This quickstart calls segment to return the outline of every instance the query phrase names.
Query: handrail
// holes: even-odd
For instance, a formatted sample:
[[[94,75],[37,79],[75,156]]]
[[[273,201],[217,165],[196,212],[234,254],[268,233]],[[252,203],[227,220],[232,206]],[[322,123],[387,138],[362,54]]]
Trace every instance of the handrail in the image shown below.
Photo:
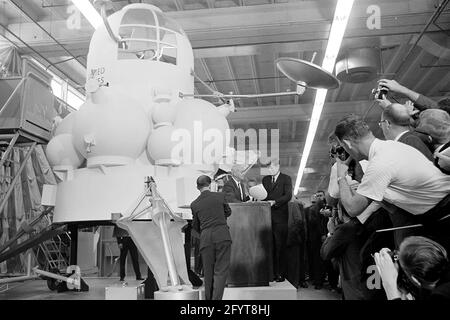
[[[115,35],[109,23],[108,18],[106,14],[106,4],[107,3],[103,2],[101,4],[101,16],[105,25],[106,28],[111,38],[117,43],[118,43],[122,42],[120,36],[119,37]]]

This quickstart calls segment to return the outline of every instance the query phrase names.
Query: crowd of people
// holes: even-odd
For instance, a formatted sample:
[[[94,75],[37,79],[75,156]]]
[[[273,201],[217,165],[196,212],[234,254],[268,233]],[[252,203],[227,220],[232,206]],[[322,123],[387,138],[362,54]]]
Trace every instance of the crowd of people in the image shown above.
[[[449,263],[447,253],[450,248],[450,147],[450,100],[446,99],[436,102],[406,88],[394,80],[379,80],[379,87],[393,93],[402,94],[411,100],[404,104],[393,103],[384,95],[378,101],[382,109],[379,125],[384,135],[384,140],[376,138],[366,122],[359,116],[352,114],[339,121],[330,137],[331,153],[336,162],[331,169],[328,196],[329,207],[325,208],[323,203],[321,212],[327,219],[327,235],[320,248],[322,261],[333,261],[338,268],[343,298],[353,300],[392,299],[450,299]],[[377,277],[381,279],[381,286],[377,284]]]
[[[330,153],[334,163],[331,168],[328,192],[317,191],[311,199],[311,205],[307,207],[292,194],[292,184],[289,176],[281,173],[278,161],[272,161],[269,167],[270,174],[262,179],[271,208],[274,255],[274,281],[284,282],[293,256],[287,253],[290,246],[295,245],[300,249],[296,251],[298,275],[294,283],[299,289],[309,287],[307,280],[317,289],[322,289],[326,283],[331,291],[340,292],[344,300],[427,299],[450,299],[450,272],[448,255],[450,243],[450,99],[443,99],[437,102],[410,90],[393,80],[381,79],[379,83],[379,89],[404,96],[409,99],[406,103],[392,103],[385,94],[376,99],[382,110],[379,124],[385,139],[376,138],[368,124],[359,116],[352,114],[340,120],[329,137]],[[242,168],[235,166],[220,187],[224,203],[255,201],[248,192],[249,188],[258,183],[253,178],[246,186]],[[298,219],[289,218],[289,202],[296,205],[302,218]],[[209,267],[204,270],[211,280],[214,273]],[[221,226],[227,222],[220,213]],[[194,220],[199,218],[194,212]],[[223,287],[219,292],[219,297],[223,292]],[[225,284],[222,276],[220,283]],[[215,296],[211,290],[209,296]]]

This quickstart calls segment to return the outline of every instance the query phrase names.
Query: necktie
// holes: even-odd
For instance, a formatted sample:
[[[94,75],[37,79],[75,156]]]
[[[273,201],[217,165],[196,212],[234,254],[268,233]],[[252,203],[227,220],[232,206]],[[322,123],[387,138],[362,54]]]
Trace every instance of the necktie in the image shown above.
[[[272,184],[275,184],[275,176],[272,176]]]
[[[239,182],[239,187],[241,199],[242,202],[244,199],[244,195],[243,188],[241,182]]]

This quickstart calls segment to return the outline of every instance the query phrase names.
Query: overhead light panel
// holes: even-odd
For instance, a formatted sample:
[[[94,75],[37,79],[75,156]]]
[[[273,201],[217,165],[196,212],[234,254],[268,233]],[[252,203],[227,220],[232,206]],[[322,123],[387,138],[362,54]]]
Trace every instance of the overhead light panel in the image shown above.
[[[330,33],[324,59],[322,65],[323,69],[331,73],[333,72],[338,53],[339,53],[343,38],[353,6],[354,0],[339,0],[336,6],[335,14]],[[313,109],[305,145],[300,164],[294,189],[294,194],[298,193],[303,176],[319,123],[328,90],[324,89],[319,89],[316,93],[315,101]]]
[[[89,22],[96,30],[103,22],[101,15],[97,11],[89,0],[72,0],[73,3]]]

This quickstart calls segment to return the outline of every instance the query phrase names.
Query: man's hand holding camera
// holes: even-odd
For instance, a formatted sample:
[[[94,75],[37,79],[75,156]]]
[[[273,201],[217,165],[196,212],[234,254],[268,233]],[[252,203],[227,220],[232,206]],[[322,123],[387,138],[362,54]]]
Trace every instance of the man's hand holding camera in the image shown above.
[[[388,248],[383,248],[379,253],[375,253],[374,257],[377,268],[383,283],[383,286],[385,289],[388,300],[396,299],[397,298],[401,298],[401,295],[397,285],[398,271],[398,267],[394,261],[391,252]]]
[[[332,235],[335,231],[337,225],[336,220],[336,218],[334,217],[330,217],[327,224],[327,228],[330,235]]]
[[[349,167],[348,165],[351,159],[350,157],[345,161],[340,160],[342,159],[336,158],[337,168],[337,175],[338,179],[343,178],[345,178],[348,172]]]
[[[328,218],[332,217],[332,208],[328,206],[326,206],[320,210],[320,214],[321,214],[326,217]]]

